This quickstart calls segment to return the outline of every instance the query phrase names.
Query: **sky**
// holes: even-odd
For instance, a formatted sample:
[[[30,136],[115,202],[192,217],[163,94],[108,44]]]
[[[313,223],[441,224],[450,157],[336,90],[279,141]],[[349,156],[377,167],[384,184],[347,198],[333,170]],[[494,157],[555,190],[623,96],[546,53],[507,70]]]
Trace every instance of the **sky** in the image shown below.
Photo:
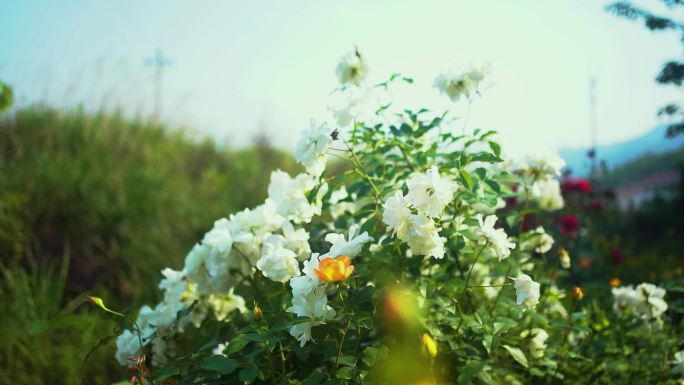
[[[588,0],[511,1],[419,0],[360,0],[162,1],[0,0],[0,78],[14,88],[18,107],[40,102],[63,108],[119,109],[132,116],[150,117],[154,107],[154,68],[145,62],[159,50],[172,62],[161,74],[161,120],[183,127],[199,138],[208,135],[229,146],[245,146],[262,132],[278,147],[293,150],[299,131],[309,126],[309,117],[325,118],[331,90],[338,86],[334,70],[341,57],[357,45],[368,60],[370,82],[380,82],[396,71],[415,78],[414,86],[406,90],[407,101],[417,108],[427,106],[437,110],[451,107],[453,115],[465,116],[467,103],[451,103],[432,86],[436,74],[448,67],[487,63],[492,66],[490,85],[473,104],[468,126],[498,130],[506,153],[516,155],[544,149],[590,145],[589,79],[596,78],[597,144],[609,144],[640,135],[659,124],[655,112],[660,105],[683,98],[677,90],[656,85],[653,80],[664,60],[683,55],[677,35],[649,32],[640,24],[617,18],[603,10],[608,1]],[[657,0],[639,2],[657,10],[662,9]]]

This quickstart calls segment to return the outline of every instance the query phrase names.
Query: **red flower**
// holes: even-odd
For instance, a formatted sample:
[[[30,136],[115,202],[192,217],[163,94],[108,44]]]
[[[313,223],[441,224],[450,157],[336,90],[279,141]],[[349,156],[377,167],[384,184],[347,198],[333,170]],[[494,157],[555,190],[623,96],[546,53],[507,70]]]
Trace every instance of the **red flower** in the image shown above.
[[[618,265],[625,261],[625,256],[623,252],[619,249],[614,247],[611,251],[611,255],[613,264]]]
[[[591,183],[587,180],[582,178],[575,179],[566,179],[562,181],[561,186],[563,193],[575,192],[587,194],[592,191],[592,187]]]
[[[559,221],[561,225],[561,233],[566,236],[573,238],[575,237],[577,230],[579,226],[579,221],[576,215],[570,214],[566,214],[560,217]]]
[[[603,206],[601,202],[599,201],[592,201],[589,206],[589,208],[593,211],[597,212],[602,210]]]

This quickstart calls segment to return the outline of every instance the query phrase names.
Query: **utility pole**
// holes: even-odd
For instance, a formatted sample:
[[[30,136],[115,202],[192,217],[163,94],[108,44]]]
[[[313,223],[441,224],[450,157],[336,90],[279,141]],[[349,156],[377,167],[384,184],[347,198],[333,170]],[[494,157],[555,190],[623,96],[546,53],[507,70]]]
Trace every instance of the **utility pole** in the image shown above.
[[[155,85],[154,106],[154,113],[153,118],[158,121],[161,116],[161,107],[162,85],[162,74],[163,70],[171,65],[172,61],[168,58],[164,56],[162,51],[158,49],[153,57],[146,59],[146,65],[154,67],[154,81]]]
[[[596,169],[597,149],[597,128],[596,93],[596,86],[597,82],[595,77],[591,77],[589,84],[590,98],[589,102],[590,118],[590,123],[591,147],[587,155],[588,155],[591,161],[591,167],[590,176],[595,177],[598,170]]]

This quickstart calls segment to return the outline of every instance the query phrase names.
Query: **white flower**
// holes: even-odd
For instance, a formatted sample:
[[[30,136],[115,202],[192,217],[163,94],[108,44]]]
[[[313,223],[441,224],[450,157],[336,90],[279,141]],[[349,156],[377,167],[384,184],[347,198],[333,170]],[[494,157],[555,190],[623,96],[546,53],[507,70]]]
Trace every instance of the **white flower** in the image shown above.
[[[434,86],[439,89],[441,93],[445,94],[449,97],[451,101],[456,102],[464,95],[468,100],[476,93],[480,83],[482,81],[489,70],[486,66],[479,68],[472,68],[465,71],[454,69],[445,70],[435,79]]]
[[[213,249],[220,253],[225,253],[231,249],[233,240],[230,228],[230,223],[227,218],[222,218],[215,221],[212,229],[207,233],[206,233],[202,242]]]
[[[388,198],[383,207],[383,221],[394,234],[398,234],[399,239],[405,239],[409,224],[409,218],[411,214],[411,210],[409,209],[407,201],[403,195],[402,191],[398,189],[392,197]]]
[[[187,304],[192,302],[195,298],[195,294],[192,289],[192,288],[184,278],[182,272],[173,270],[169,268],[165,268],[162,272],[164,278],[160,281],[159,288],[164,291],[164,300],[166,303],[183,302]]]
[[[310,246],[308,241],[310,236],[306,230],[302,228],[295,230],[292,224],[288,221],[283,221],[282,228],[284,239],[285,237],[284,247],[293,251],[299,260],[304,260],[310,255],[311,251]]]
[[[370,102],[367,93],[351,93],[347,98],[328,107],[328,108],[339,127],[345,127],[349,126],[354,122],[361,122],[370,123],[374,116],[375,111],[374,104]]]
[[[311,330],[315,322],[307,321],[303,322],[293,325],[290,329],[290,335],[296,338],[300,343],[300,347],[304,347],[308,341],[312,340],[311,334]],[[320,324],[319,322],[315,324]]]
[[[317,177],[321,175],[324,170],[326,161],[326,151],[329,144],[332,140],[330,135],[332,131],[324,122],[318,126],[314,119],[310,121],[311,127],[303,131],[295,149],[295,157],[296,161],[304,166],[310,174]]]
[[[328,320],[333,318],[336,313],[334,309],[327,305],[326,286],[320,286],[303,295],[294,296],[292,304],[286,311],[295,314],[299,317],[308,317],[314,320]]]
[[[229,344],[229,342],[225,342],[227,343],[220,343],[212,350],[212,354],[215,355],[221,355],[226,356],[226,354],[224,353]]]
[[[304,267],[302,268],[303,275],[291,278],[290,281],[290,285],[292,289],[292,293],[294,297],[300,296],[308,293],[314,290],[319,285],[320,281],[314,271],[314,270],[319,268],[319,253],[313,253],[308,261],[303,262]]]
[[[552,179],[561,174],[561,170],[566,164],[564,160],[554,152],[546,151],[529,155],[523,163],[517,167],[517,171],[529,182]]]
[[[328,257],[333,258],[343,255],[353,259],[356,256],[360,253],[363,246],[366,243],[373,240],[373,238],[369,236],[367,232],[365,232],[358,234],[359,230],[359,226],[355,224],[349,228],[348,239],[342,234],[331,233],[326,235],[325,240],[331,244],[330,250],[327,254]]]
[[[544,228],[540,226],[528,233],[527,239],[522,243],[521,248],[524,250],[533,250],[538,253],[545,253],[549,251],[552,247],[554,242],[553,238],[545,232]]]
[[[186,256],[182,274],[192,281],[196,281],[201,274],[202,268],[209,253],[209,246],[202,244],[196,244]]]
[[[458,189],[458,185],[447,179],[441,177],[436,166],[432,166],[425,174],[416,174],[406,181],[409,190],[406,199],[410,205],[423,212],[431,217],[436,217],[440,216],[445,206],[452,200],[454,192]]]
[[[544,329],[538,328],[533,328],[531,331],[532,338],[529,343],[529,349],[531,356],[535,358],[539,358],[543,357],[544,353],[547,346],[546,341],[549,337],[548,333]]]
[[[292,277],[300,274],[297,258],[297,255],[291,250],[284,248],[285,238],[280,235],[272,235],[264,240],[262,252],[262,257],[258,260],[256,265],[263,275],[277,282],[286,282]]]
[[[611,291],[614,298],[614,303],[613,310],[618,314],[623,314],[624,311],[632,307],[641,300],[640,294],[631,286],[615,287]]]
[[[268,192],[269,196],[273,201],[276,206],[276,212],[280,215],[292,220],[296,223],[306,223],[310,222],[313,216],[320,213],[320,208],[308,201],[306,194],[316,186],[316,181],[313,176],[306,174],[299,174],[293,179],[286,173],[279,170],[272,172]]]
[[[555,211],[564,208],[564,200],[561,191],[559,181],[555,179],[545,179],[536,181],[531,187],[531,195],[533,199],[537,201],[541,209],[547,211]]]
[[[640,296],[638,301],[635,306],[635,312],[642,318],[646,319],[659,318],[668,308],[668,304],[663,300],[666,293],[665,289],[661,288],[649,283],[642,283],[637,286],[635,290]]]
[[[529,309],[534,307],[538,304],[540,295],[540,284],[533,281],[531,277],[525,274],[521,274],[514,282],[514,286],[517,296],[517,304]]]
[[[510,256],[510,250],[515,248],[515,243],[511,242],[503,229],[495,229],[494,227],[497,221],[497,217],[494,215],[490,215],[483,219],[479,214],[478,219],[480,226],[478,230],[482,238],[479,243],[482,244],[488,244],[489,247],[494,253],[500,261]]]
[[[135,361],[128,360],[131,358],[136,360],[141,353],[140,343],[137,335],[128,330],[124,330],[122,334],[117,337],[116,342],[116,351],[115,356],[120,365],[125,366],[131,366],[135,365]]]
[[[358,49],[355,50],[344,56],[339,63],[337,67],[336,72],[339,81],[342,85],[346,85],[350,84],[358,86],[360,85],[367,75],[368,67]]]
[[[435,227],[433,220],[424,215],[410,215],[409,220],[409,224],[405,239],[401,239],[407,242],[413,254],[431,256],[437,259],[443,258],[445,253],[444,244],[447,239],[439,236],[439,229]]]
[[[329,203],[330,203],[329,212],[333,219],[336,219],[348,212],[353,213],[356,208],[356,203],[347,201],[344,200],[350,197],[352,200],[356,201],[356,194],[349,195],[349,194],[344,186],[332,192],[330,196]]]
[[[668,305],[664,300],[665,290],[649,283],[641,283],[635,289],[630,286],[620,287],[611,289],[614,297],[614,311],[618,314],[622,314],[626,311],[631,311],[635,316],[647,321],[650,320],[657,320],[668,309]]]
[[[207,303],[211,306],[218,321],[226,319],[229,314],[236,309],[243,313],[247,311],[244,298],[238,295],[234,294],[232,288],[229,293],[224,295],[217,294],[213,294],[207,299]]]
[[[684,373],[684,350],[682,351],[676,352],[674,355],[675,360],[671,363],[674,364],[672,371],[673,374],[677,374]]]

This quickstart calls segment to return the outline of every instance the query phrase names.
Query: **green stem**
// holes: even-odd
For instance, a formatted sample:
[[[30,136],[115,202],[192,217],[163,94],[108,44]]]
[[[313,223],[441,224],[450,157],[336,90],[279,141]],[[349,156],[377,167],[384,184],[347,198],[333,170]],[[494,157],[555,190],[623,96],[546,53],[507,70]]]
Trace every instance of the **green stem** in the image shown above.
[[[490,313],[493,313],[496,308],[497,305],[503,291],[503,287],[502,287],[497,294],[497,296],[491,308]],[[509,276],[512,266],[509,262],[505,275],[504,274],[504,278],[505,278]]]

